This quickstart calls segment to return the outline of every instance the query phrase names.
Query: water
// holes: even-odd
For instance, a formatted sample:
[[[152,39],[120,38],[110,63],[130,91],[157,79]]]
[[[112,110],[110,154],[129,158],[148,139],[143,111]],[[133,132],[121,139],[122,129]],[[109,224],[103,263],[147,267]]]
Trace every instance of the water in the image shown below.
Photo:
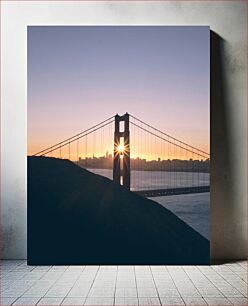
[[[208,239],[210,235],[210,192],[207,193],[191,194],[154,197],[152,199],[171,211],[203,236]],[[201,185],[210,185],[210,177],[209,173],[174,172],[154,171],[135,171],[131,171],[131,190],[139,190],[149,189],[169,188],[182,187],[187,187]],[[112,179],[112,169],[88,169],[89,171]]]
[[[210,177],[209,173],[178,172],[154,171],[143,171],[131,170],[131,190],[136,191],[134,190],[157,189],[172,188],[183,187],[204,186],[208,186],[209,184]],[[92,172],[106,177],[112,180],[113,176],[113,169],[87,169]]]
[[[168,209],[189,225],[203,236],[208,239],[210,238],[210,192],[205,193],[189,194],[158,197],[154,197],[150,199],[157,202],[163,206]]]

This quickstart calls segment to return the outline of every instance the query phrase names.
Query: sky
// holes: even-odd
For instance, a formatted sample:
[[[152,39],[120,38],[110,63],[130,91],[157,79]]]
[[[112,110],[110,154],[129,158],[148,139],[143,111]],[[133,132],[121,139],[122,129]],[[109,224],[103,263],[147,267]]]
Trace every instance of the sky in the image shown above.
[[[118,113],[121,115],[127,112],[163,131],[209,153],[210,99],[210,72],[209,27],[205,26],[28,26],[28,156],[88,128]]]

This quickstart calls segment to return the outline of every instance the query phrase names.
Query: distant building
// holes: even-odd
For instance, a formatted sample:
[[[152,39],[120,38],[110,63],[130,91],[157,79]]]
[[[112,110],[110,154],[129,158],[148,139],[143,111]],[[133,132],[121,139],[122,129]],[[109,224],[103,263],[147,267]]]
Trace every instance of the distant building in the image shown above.
[[[188,160],[174,159],[170,159],[164,160],[159,157],[153,160],[148,160],[138,157],[134,158],[131,158],[130,163],[131,161],[131,170],[156,171],[166,171],[173,172],[177,171],[190,172],[197,172],[210,173],[210,159],[202,160],[193,160],[192,158]],[[93,157],[87,157],[83,158],[79,157],[78,165],[84,168],[107,169],[113,169],[113,155],[108,153],[107,150],[105,155],[97,157],[94,154]]]

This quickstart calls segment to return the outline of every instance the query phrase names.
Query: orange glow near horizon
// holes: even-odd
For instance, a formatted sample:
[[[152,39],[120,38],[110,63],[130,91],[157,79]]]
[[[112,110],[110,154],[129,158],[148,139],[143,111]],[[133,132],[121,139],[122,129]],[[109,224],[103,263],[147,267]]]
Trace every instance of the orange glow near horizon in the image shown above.
[[[191,150],[188,146],[189,151],[174,145],[174,140],[162,135],[164,140],[149,133],[131,125],[130,128],[130,157],[133,159],[140,158],[148,161],[155,160],[173,160],[171,159],[187,160],[191,159],[196,160],[206,160],[208,156],[191,152]],[[77,162],[80,157],[82,159],[95,157],[97,158],[111,154],[113,157],[114,153],[114,123],[110,123],[110,124],[97,131],[72,142],[60,148],[60,147],[46,155],[47,156],[72,160]],[[49,133],[45,136],[41,137],[35,137],[34,131],[28,133],[28,155],[33,155],[42,150],[55,144],[60,142],[63,138],[66,139],[70,137],[67,132],[63,137],[61,130],[53,131],[53,134]],[[188,142],[203,151],[208,152],[208,144],[199,138],[200,143],[196,137],[192,137],[192,142],[186,138],[185,142]],[[120,139],[120,143],[116,144],[117,149],[120,154],[125,154],[125,145],[122,136]],[[58,132],[59,137],[55,137]],[[78,133],[73,132],[74,135]]]
[[[58,149],[45,155],[45,156],[65,159],[69,159],[75,162],[79,160],[79,158],[83,159],[87,158],[91,158],[96,157],[94,158],[106,157],[106,152],[113,157],[113,154],[114,150],[107,150],[103,152],[100,151],[96,152],[90,152],[86,153],[81,151],[77,154],[76,150],[70,150],[70,158],[69,155],[69,149],[64,147],[61,151]],[[132,150],[129,158],[134,159],[145,159],[148,161],[156,160],[160,159],[161,161],[164,160],[171,160],[175,159],[182,160],[187,160],[191,159],[196,160],[206,160],[207,158],[202,157],[195,153],[187,153],[175,155],[171,154],[158,154],[154,153],[150,154],[132,154]],[[38,151],[31,151],[31,149],[28,153],[28,157],[33,155]],[[123,150],[119,151],[119,148],[118,151],[119,152],[121,157],[123,156]]]
[[[135,130],[130,130],[130,156],[133,160],[137,158],[149,160],[166,160],[171,159],[187,160],[191,159],[198,160],[207,160],[200,154],[194,153],[175,146],[165,141],[160,140],[153,136],[148,139],[145,133],[138,135]],[[82,159],[95,157],[97,158],[108,155],[114,155],[114,145],[113,141],[114,135],[113,128],[109,131],[100,132],[95,135],[92,134],[77,141],[71,142],[70,144],[55,150],[46,155],[47,156],[68,159],[75,161],[82,157]],[[43,138],[39,144],[36,138],[30,139],[29,137],[28,156],[33,155],[47,147],[48,147]],[[118,147],[118,152],[123,154],[125,151],[125,146],[121,141]],[[52,140],[49,145],[60,142],[57,140]],[[207,152],[207,146],[205,150],[203,145],[200,150]],[[50,139],[49,134],[47,139]]]

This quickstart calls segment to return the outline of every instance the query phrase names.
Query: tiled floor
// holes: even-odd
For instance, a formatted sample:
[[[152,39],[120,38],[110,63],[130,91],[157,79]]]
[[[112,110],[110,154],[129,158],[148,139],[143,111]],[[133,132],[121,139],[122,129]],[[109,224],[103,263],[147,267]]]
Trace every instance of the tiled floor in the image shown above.
[[[2,261],[1,268],[1,305],[118,305],[233,305],[247,305],[247,262],[242,262],[222,265],[204,266],[27,266],[25,261]]]

